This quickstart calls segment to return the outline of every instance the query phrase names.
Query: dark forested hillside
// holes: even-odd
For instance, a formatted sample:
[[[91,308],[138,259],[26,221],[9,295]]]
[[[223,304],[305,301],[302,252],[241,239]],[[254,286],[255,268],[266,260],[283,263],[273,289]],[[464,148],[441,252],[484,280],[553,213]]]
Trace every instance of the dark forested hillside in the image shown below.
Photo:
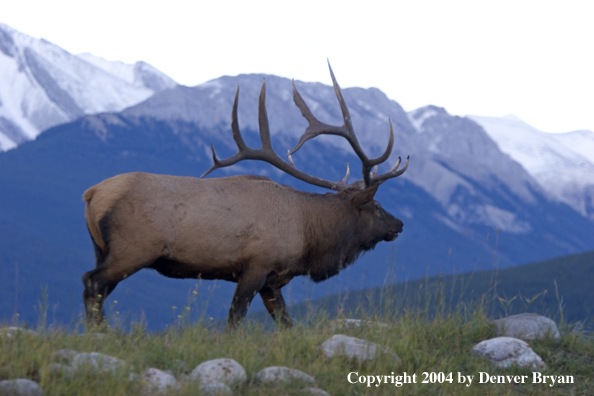
[[[379,288],[372,288],[331,296],[292,307],[290,311],[302,318],[309,312],[327,310],[331,317],[340,312],[345,315],[367,316],[388,311],[396,314],[412,309],[420,311],[453,310],[464,306],[471,307],[476,303],[482,301],[489,310],[489,315],[495,318],[512,314],[527,312],[536,312],[555,319],[569,322],[584,321],[588,327],[594,318],[594,290],[591,286],[591,282],[594,278],[594,251],[503,269],[482,271],[460,274],[428,277]]]

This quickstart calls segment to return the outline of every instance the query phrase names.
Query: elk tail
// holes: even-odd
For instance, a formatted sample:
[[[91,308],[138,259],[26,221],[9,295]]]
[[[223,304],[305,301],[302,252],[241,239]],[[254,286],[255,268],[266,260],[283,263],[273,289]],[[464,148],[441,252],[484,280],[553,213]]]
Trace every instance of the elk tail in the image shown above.
[[[103,261],[98,258],[102,257],[106,257],[107,253],[107,246],[100,231],[98,223],[99,219],[95,219],[92,212],[91,205],[92,198],[96,191],[95,185],[84,192],[83,199],[86,203],[85,212],[85,218],[89,232],[94,243],[97,255],[98,262]]]

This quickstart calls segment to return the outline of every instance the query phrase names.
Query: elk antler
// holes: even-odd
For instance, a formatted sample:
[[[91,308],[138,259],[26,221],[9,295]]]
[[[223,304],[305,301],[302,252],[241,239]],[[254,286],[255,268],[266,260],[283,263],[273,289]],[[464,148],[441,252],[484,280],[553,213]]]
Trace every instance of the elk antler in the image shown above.
[[[315,118],[297,90],[293,80],[294,101],[309,124],[306,130],[293,150],[288,152],[289,164],[278,156],[272,147],[265,101],[265,81],[263,82],[259,98],[259,121],[260,139],[263,146],[259,149],[252,149],[246,145],[240,133],[237,115],[239,87],[236,92],[232,112],[232,134],[238,148],[238,153],[229,158],[222,160],[218,159],[213,145],[211,145],[214,165],[200,177],[206,176],[215,169],[229,166],[246,159],[261,160],[267,162],[288,174],[298,179],[310,184],[338,191],[351,187],[366,188],[392,178],[399,176],[406,171],[409,161],[408,156],[404,167],[398,170],[401,161],[400,157],[390,171],[377,177],[377,166],[388,159],[392,151],[394,136],[392,124],[390,119],[390,138],[386,150],[379,158],[369,159],[362,149],[354,132],[350,117],[349,112],[333,72],[329,64],[330,71],[336,93],[343,115],[344,123],[342,127],[332,126],[321,122]],[[350,170],[348,164],[345,176],[342,180],[334,182],[310,175],[298,170],[295,166],[291,156],[296,151],[308,140],[322,134],[328,134],[342,136],[349,142],[362,163],[363,179],[349,184]]]
[[[323,179],[310,175],[298,170],[289,156],[291,164],[286,162],[278,156],[272,147],[265,101],[266,90],[265,81],[263,82],[259,98],[259,121],[260,139],[263,146],[259,149],[252,149],[246,145],[240,133],[237,115],[238,103],[239,87],[237,88],[232,111],[232,121],[231,123],[233,136],[238,148],[238,153],[231,157],[223,160],[218,159],[213,145],[211,145],[214,165],[200,177],[208,175],[212,170],[232,165],[244,159],[261,160],[267,162],[288,174],[307,183],[337,191],[343,190],[348,187],[347,183],[350,173],[347,164],[347,171],[345,176],[342,180],[335,182]]]
[[[340,127],[330,125],[323,123],[316,119],[297,90],[293,80],[293,86],[294,100],[297,106],[301,111],[303,117],[307,119],[309,125],[297,144],[288,154],[293,154],[308,140],[323,134],[336,135],[344,137],[350,144],[362,163],[362,171],[364,186],[369,187],[378,183],[382,183],[386,180],[399,176],[406,171],[409,161],[409,156],[402,170],[398,170],[401,161],[400,157],[390,171],[377,177],[377,166],[388,159],[392,150],[394,139],[394,134],[391,119],[389,120],[390,128],[390,136],[387,148],[381,156],[374,159],[369,159],[362,149],[354,132],[349,112],[341,91],[329,62],[328,63],[330,72],[334,87],[342,112],[344,121],[344,125]],[[360,184],[361,181],[357,181],[350,185]],[[374,171],[370,172],[373,167]]]

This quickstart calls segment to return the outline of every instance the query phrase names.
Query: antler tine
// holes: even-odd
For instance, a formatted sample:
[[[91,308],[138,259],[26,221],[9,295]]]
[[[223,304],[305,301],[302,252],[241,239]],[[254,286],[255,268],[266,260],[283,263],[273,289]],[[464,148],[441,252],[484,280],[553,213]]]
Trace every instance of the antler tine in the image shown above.
[[[306,141],[315,137],[321,134],[328,134],[344,136],[345,131],[345,127],[337,127],[320,122],[313,114],[301,96],[296,87],[294,80],[292,82],[294,102],[301,111],[303,117],[306,118],[309,124],[305,132],[301,137],[297,144],[293,149],[289,151],[289,154],[294,154]]]
[[[292,158],[291,153],[290,155],[290,150],[287,150],[288,152],[287,156],[291,165],[294,167],[296,167]]]
[[[201,175],[201,179],[214,170],[220,168],[232,165],[246,158],[246,152],[252,151],[245,143],[240,132],[237,114],[238,107],[239,85],[236,90],[232,111],[232,121],[231,119],[232,135],[234,140],[239,150],[237,154],[225,160],[218,160],[214,146],[211,143],[211,147],[213,159],[213,165],[206,172]]]
[[[272,147],[269,128],[266,105],[265,106],[266,92],[265,78],[262,84],[261,91],[259,96],[258,111],[259,129],[260,133],[260,137],[262,144],[262,149],[273,150]]]
[[[291,150],[291,154],[295,153],[306,141],[322,134],[338,135],[346,138],[359,158],[364,162],[370,161],[362,149],[353,130],[349,111],[341,91],[329,62],[328,64],[335,91],[343,116],[344,123],[341,127],[329,125],[321,122],[314,116],[301,96],[296,88],[293,80],[293,90],[295,103],[309,123],[308,127],[293,150]]]
[[[344,177],[344,178],[340,181],[346,185],[347,184],[350,177],[350,170],[349,163],[347,163],[346,169],[346,173]]]
[[[238,119],[237,115],[238,107],[239,86],[238,84],[236,91],[233,104],[232,111],[232,119],[231,124],[233,137],[238,147],[240,152],[250,149],[245,143],[240,133]]]
[[[397,161],[390,171],[385,174],[380,175],[376,177],[371,177],[371,184],[380,184],[389,179],[397,177],[403,174],[407,169],[409,164],[409,160],[410,156],[408,155],[404,166],[402,169],[398,170],[401,160],[400,156]]]
[[[231,122],[233,137],[238,147],[239,152],[229,158],[222,160],[217,158],[214,146],[211,145],[214,165],[206,172],[201,177],[208,175],[212,170],[232,165],[242,160],[246,159],[261,160],[267,162],[288,174],[307,183],[334,190],[339,191],[348,187],[346,183],[349,175],[348,164],[347,167],[347,175],[341,180],[337,182],[330,181],[306,174],[296,168],[291,158],[289,159],[290,164],[286,162],[278,156],[272,147],[267,112],[265,104],[266,92],[265,80],[263,82],[259,98],[258,111],[260,135],[262,146],[260,149],[252,149],[245,144],[240,132],[237,114],[238,106],[238,89],[236,93],[232,111],[232,122]]]

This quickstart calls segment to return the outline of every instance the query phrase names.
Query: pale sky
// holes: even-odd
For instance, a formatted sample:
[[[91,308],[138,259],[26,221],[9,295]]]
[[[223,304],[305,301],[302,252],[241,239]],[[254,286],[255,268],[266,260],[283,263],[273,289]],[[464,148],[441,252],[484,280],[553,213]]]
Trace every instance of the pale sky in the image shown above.
[[[564,132],[581,129],[594,129],[594,1],[506,1],[424,1],[420,0],[392,1],[260,1],[193,1],[171,0],[159,2],[128,0],[1,0],[0,21],[26,34],[47,40],[74,54],[85,52],[108,59],[132,63],[139,60],[148,62],[181,84],[193,86],[221,76],[245,73],[268,73],[304,81],[316,81],[331,84],[325,60],[329,58],[341,86],[377,87],[409,111],[428,104],[444,107],[450,114],[494,116],[515,115],[536,128],[548,132]]]

